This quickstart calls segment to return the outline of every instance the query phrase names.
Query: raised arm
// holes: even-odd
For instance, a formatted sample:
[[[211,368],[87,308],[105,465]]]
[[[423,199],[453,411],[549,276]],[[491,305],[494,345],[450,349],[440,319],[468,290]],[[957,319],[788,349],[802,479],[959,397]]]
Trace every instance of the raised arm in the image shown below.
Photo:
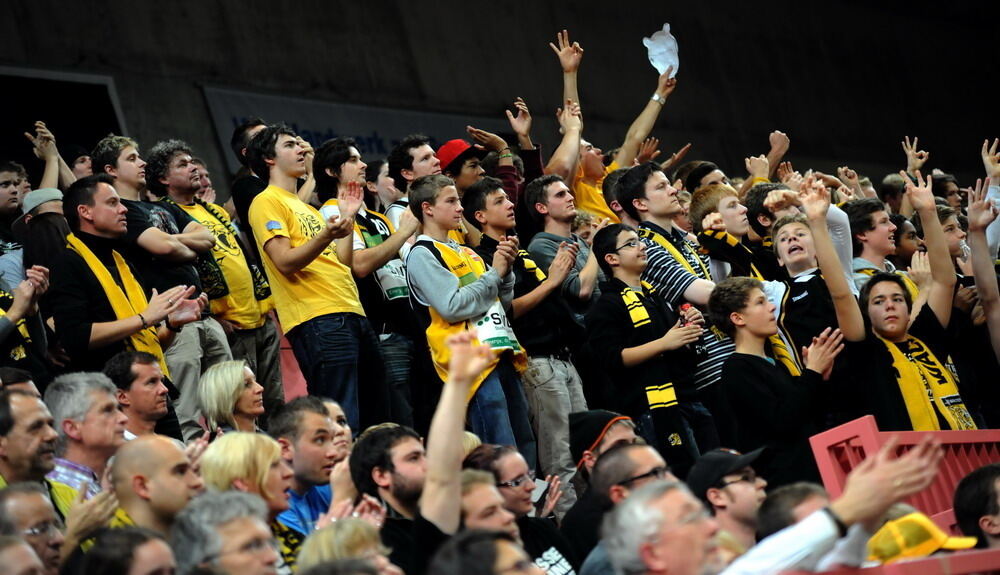
[[[988,140],[984,140],[981,153],[988,182],[983,184],[987,192],[986,200],[994,202],[1000,201],[1000,164],[1000,154],[998,154],[998,145],[1000,145],[1000,139],[995,139],[990,146]],[[1000,248],[1000,220],[995,220],[985,231],[990,251],[988,256],[995,260]]]
[[[615,157],[615,162],[621,167],[631,167],[643,142],[649,135],[667,100],[674,90],[677,84],[676,77],[671,78],[674,67],[670,66],[658,79],[657,88],[638,117],[632,123],[629,128],[624,141]]]
[[[448,338],[447,342],[451,355],[448,371],[448,380],[444,386],[430,426],[427,445],[427,468],[426,477],[419,505],[421,515],[448,535],[453,534],[458,530],[461,514],[461,466],[464,453],[462,440],[469,393],[473,381],[491,361],[493,351],[486,345],[475,345],[475,332],[465,332]]]
[[[584,51],[578,42],[570,42],[568,31],[564,30],[557,34],[557,45],[553,43],[548,44],[558,57],[563,73],[563,101],[567,100],[578,103],[580,102],[577,83],[577,74]]]
[[[905,196],[918,214],[924,231],[924,239],[931,268],[932,283],[929,289],[927,302],[943,327],[947,327],[951,317],[954,289],[957,279],[942,226],[937,217],[935,202],[931,190],[931,178],[924,179],[919,170],[916,170],[916,181],[912,180],[905,172],[900,172],[906,184]]]
[[[861,341],[865,339],[866,332],[862,315],[860,309],[845,275],[827,226],[827,213],[830,207],[830,194],[826,187],[809,177],[804,185],[804,192],[801,201],[807,217],[809,227],[812,232],[817,258],[824,280],[833,300],[839,328],[847,341]]]
[[[45,165],[41,180],[36,189],[45,188],[58,188],[60,171],[60,156],[56,146],[55,138],[47,128],[43,122],[39,121],[34,124],[36,132],[34,136],[29,133],[24,134],[32,142],[35,155],[44,161]]]
[[[770,150],[766,156],[770,166],[768,177],[773,179],[782,160],[787,153],[790,147],[790,138],[783,132],[776,130],[769,135]]]
[[[569,100],[565,100],[565,107],[557,110],[557,115],[563,134],[562,140],[549,159],[545,167],[545,174],[557,174],[567,182],[572,182],[576,174],[579,158],[583,125],[579,103]]]
[[[991,179],[987,178],[986,182],[982,183],[978,180],[970,195],[968,207],[969,231],[968,242],[972,251],[972,263],[976,289],[985,314],[995,356],[1000,360],[1000,290],[998,286],[993,257],[988,245],[986,231],[997,219],[998,210],[992,199],[988,198],[985,191],[990,185]]]

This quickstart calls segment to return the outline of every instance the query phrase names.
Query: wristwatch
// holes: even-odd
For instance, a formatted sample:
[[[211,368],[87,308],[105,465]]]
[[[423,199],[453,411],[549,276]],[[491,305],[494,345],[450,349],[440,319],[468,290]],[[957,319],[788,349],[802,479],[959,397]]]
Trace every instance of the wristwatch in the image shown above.
[[[650,101],[651,100],[658,103],[662,105],[665,103],[665,98],[661,97],[659,94],[654,92],[654,94],[650,97]]]

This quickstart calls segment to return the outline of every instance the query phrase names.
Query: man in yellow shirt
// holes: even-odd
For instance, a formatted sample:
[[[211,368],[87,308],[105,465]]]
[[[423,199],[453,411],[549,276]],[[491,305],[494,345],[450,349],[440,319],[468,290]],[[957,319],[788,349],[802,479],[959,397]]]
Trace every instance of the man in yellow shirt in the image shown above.
[[[166,176],[162,178],[166,193],[160,200],[174,210],[181,210],[215,236],[216,240],[211,252],[200,254],[195,266],[201,279],[203,291],[208,295],[212,315],[221,325],[227,337],[234,359],[244,359],[264,388],[265,418],[258,418],[258,424],[264,426],[267,414],[271,413],[284,403],[279,360],[280,352],[280,339],[275,325],[269,314],[274,305],[270,295],[270,288],[261,269],[246,256],[247,252],[226,211],[220,206],[206,202],[197,197],[203,187],[210,184],[202,178],[192,179],[189,174],[199,170],[188,147],[184,145],[175,151]]]
[[[249,219],[271,286],[278,315],[306,381],[309,394],[332,398],[340,403],[353,430],[387,420],[385,406],[378,402],[366,402],[363,421],[358,397],[360,380],[364,378],[366,390],[383,385],[382,361],[377,339],[364,313],[352,274],[354,219],[362,203],[361,186],[351,186],[338,199],[339,215],[325,221],[316,209],[303,202],[295,195],[296,181],[306,173],[306,150],[288,127],[276,124],[261,131],[249,142],[247,160],[255,174],[268,181],[268,187],[253,199],[249,212]]]

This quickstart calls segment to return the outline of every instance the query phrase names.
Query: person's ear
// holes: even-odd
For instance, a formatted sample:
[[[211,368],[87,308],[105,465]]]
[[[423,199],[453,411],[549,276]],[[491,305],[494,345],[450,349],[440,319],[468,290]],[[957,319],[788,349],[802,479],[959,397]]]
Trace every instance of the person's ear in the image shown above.
[[[250,486],[246,480],[242,478],[237,478],[232,481],[232,487],[237,490],[243,492],[250,492]]]
[[[404,168],[400,170],[401,176],[408,182],[412,182],[416,179],[414,176],[414,172],[410,169],[406,169]]]
[[[756,218],[758,223],[763,226],[765,230],[769,230],[774,223],[772,219],[763,213],[759,213]]]
[[[73,420],[69,418],[65,418],[61,424],[63,434],[67,437],[78,441],[81,440],[80,427],[79,422]]]
[[[609,253],[604,256],[604,261],[612,267],[619,265],[620,261],[619,256],[615,253]]]
[[[478,209],[473,215],[476,221],[483,225],[487,223],[484,211]]]
[[[150,499],[149,481],[145,476],[139,475],[134,475],[131,479],[131,487],[133,492],[140,498],[146,500]]]
[[[543,215],[549,214],[548,209],[546,204],[541,202],[537,202],[534,207],[537,212]]]
[[[741,312],[732,312],[729,317],[734,326],[741,327],[746,325],[746,322],[742,316]]]
[[[130,406],[130,399],[128,394],[125,390],[117,389],[116,394],[116,400],[120,406],[124,406],[126,407]]]
[[[724,494],[723,490],[715,487],[710,487],[705,494],[706,498],[712,507],[719,508],[726,508],[727,498]]]
[[[625,500],[631,492],[628,488],[621,485],[614,485],[609,488],[608,496],[612,503],[616,505]]]
[[[391,485],[392,481],[391,477],[392,473],[379,467],[374,467],[371,472],[371,476],[376,485],[380,488],[389,489]]]
[[[421,211],[425,217],[432,217],[431,211],[433,207],[433,203],[425,201],[421,203]]]
[[[596,464],[597,458],[591,450],[585,450],[582,457],[583,467],[589,471],[587,472],[592,472],[594,465]]]
[[[291,441],[283,437],[281,437],[276,439],[281,449],[280,454],[281,458],[287,461],[292,461],[294,457],[295,453],[295,448]]]
[[[996,515],[985,515],[979,518],[978,525],[984,534],[995,537],[1000,536],[1000,516]]]
[[[632,200],[632,204],[638,212],[643,212],[648,211],[648,207],[646,203],[646,198],[635,198]]]

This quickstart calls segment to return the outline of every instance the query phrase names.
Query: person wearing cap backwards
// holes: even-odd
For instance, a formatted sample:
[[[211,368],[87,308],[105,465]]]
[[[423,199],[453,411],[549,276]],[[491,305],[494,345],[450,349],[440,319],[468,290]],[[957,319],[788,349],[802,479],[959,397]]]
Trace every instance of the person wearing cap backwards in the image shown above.
[[[441,173],[453,179],[460,198],[464,196],[466,190],[485,176],[485,170],[479,165],[488,152],[497,152],[499,156],[498,166],[513,166],[513,156],[510,148],[500,136],[468,126],[467,133],[478,143],[473,145],[461,139],[453,139],[442,145],[436,152],[441,168]],[[470,224],[469,213],[463,220],[461,228],[449,231],[449,237],[461,243],[474,247],[479,245],[481,234],[479,227]]]
[[[756,543],[757,513],[765,497],[766,480],[756,474],[751,464],[761,455],[763,447],[745,454],[727,448],[718,448],[701,455],[688,474],[686,482],[694,495],[703,501],[719,525],[719,546],[738,557]]]

